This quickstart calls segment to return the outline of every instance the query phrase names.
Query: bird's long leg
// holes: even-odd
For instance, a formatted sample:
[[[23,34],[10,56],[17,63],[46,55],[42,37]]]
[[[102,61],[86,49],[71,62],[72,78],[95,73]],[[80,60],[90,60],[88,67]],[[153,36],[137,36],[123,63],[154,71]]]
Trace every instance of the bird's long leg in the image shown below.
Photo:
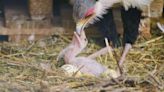
[[[122,67],[123,63],[124,62],[129,51],[132,47],[132,45],[128,43],[126,43],[121,57],[119,62],[119,66]]]
[[[139,28],[140,21],[141,15],[141,11],[136,8],[130,8],[127,10],[126,11],[123,7],[121,10],[121,14],[123,25],[124,31],[123,35],[123,39],[124,49],[121,57],[119,62],[119,66],[122,67],[123,63],[124,62],[129,51],[132,47],[132,43],[133,45],[137,39],[137,38],[139,34],[138,28]]]
[[[124,74],[123,69],[122,67],[127,55],[129,51],[132,47],[132,45],[128,43],[126,43],[124,47],[124,48],[123,52],[119,61],[117,61],[117,65],[118,65],[117,70],[118,74],[119,72],[121,76],[122,75]],[[115,55],[117,54],[115,53],[114,51]]]

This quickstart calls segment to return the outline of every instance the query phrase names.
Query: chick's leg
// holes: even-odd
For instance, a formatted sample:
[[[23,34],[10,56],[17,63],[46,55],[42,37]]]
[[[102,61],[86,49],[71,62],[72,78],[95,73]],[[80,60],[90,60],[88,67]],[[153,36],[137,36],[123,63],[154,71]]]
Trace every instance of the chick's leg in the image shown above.
[[[105,47],[94,53],[88,56],[88,58],[94,59],[95,58],[101,55],[108,54],[106,53],[110,52],[110,56],[112,56],[112,47],[110,46],[106,46],[108,47]]]

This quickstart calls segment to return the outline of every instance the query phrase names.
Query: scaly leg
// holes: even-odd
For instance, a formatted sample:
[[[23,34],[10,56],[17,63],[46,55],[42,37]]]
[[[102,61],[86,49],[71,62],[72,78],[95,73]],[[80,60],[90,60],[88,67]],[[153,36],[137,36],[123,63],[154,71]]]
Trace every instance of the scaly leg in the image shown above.
[[[129,51],[132,47],[132,45],[128,43],[126,43],[122,54],[121,58],[119,62],[119,66],[122,67],[123,62],[124,62]]]
[[[118,63],[117,72],[121,74],[119,75],[123,75],[123,70],[122,65],[123,67],[123,62],[124,62],[129,51],[132,47],[132,45],[128,43],[126,43],[121,57]]]

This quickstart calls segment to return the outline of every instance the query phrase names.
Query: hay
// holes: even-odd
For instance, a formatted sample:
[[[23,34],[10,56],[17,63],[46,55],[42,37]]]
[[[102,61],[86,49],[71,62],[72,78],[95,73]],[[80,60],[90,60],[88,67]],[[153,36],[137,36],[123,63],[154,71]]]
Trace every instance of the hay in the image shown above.
[[[60,50],[64,48],[71,40],[66,37],[58,35],[51,36],[53,37],[40,40],[31,44],[24,42],[22,44],[6,43],[1,43],[0,62],[0,91],[10,92],[17,91],[24,92],[28,91],[33,92],[39,91],[43,92],[70,91],[68,92],[77,91],[97,91],[95,92],[102,91],[131,91],[135,92],[142,91],[146,90],[147,91],[151,90],[158,91],[163,89],[164,79],[164,61],[163,63],[164,57],[164,40],[163,36],[158,37],[148,41],[142,43],[142,41],[138,41],[134,47],[135,47],[130,53],[127,58],[124,64],[124,69],[127,73],[122,80],[117,83],[113,82],[109,79],[103,78],[95,78],[87,76],[85,77],[81,77],[75,78],[66,76],[59,66],[63,63],[57,63],[56,58]],[[109,55],[101,56],[97,59],[103,64],[111,68],[115,69],[117,66],[116,62],[112,61],[109,57]],[[88,45],[87,51],[82,54],[86,55],[95,51],[101,48],[93,43]],[[116,54],[120,54],[121,47],[120,49],[116,49]],[[46,45],[40,45],[44,43]]]
[[[129,54],[124,64],[123,68],[126,73],[126,75],[119,79],[113,80],[104,77],[96,78],[88,76],[75,78],[76,77],[68,77],[60,68],[64,61],[58,62],[56,60],[58,54],[64,47],[68,45],[71,40],[71,36],[67,37],[58,35],[54,35],[48,38],[42,39],[31,44],[25,41],[20,44],[10,43],[1,43],[0,46],[0,92],[59,92],[64,92],[62,91],[74,92],[78,91],[85,92],[93,92],[106,91],[123,92],[121,91],[130,92],[155,92],[164,90],[164,60],[164,36],[155,36],[150,40],[146,41],[141,38],[139,38],[136,44]],[[117,66],[116,62],[109,58],[109,55],[104,55],[96,59],[103,64],[110,68],[115,69]],[[96,51],[101,48],[101,47],[96,44],[93,44],[94,40],[91,40],[92,43],[89,44],[87,48],[82,55],[87,56],[87,55]],[[119,49],[115,49],[116,53],[120,55],[122,48],[117,48]],[[119,59],[121,56],[116,57]]]

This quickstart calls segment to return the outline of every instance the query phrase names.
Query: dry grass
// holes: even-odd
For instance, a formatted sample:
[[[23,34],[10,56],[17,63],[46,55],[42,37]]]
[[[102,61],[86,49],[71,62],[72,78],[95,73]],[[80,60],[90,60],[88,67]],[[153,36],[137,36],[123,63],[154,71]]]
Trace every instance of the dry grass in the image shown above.
[[[31,44],[24,42],[22,44],[8,43],[1,43],[0,61],[0,92],[35,92],[39,91],[44,92],[66,91],[70,92],[75,91],[97,91],[95,92],[104,91],[130,91],[128,92],[134,91],[138,92],[143,91],[148,91],[146,92],[152,91],[157,92],[155,91],[163,90],[164,78],[164,61],[163,63],[164,57],[164,40],[163,36],[155,37],[150,40],[145,42],[141,37],[134,47],[130,52],[124,64],[124,70],[126,74],[123,79],[124,80],[119,81],[122,85],[121,87],[116,83],[110,81],[112,80],[105,78],[81,77],[77,78],[72,77],[68,77],[60,68],[61,62],[57,64],[56,58],[60,50],[64,48],[70,41],[66,36],[66,38],[56,35],[55,36],[38,41]],[[111,68],[116,68],[116,63],[109,58],[108,59],[108,54],[104,56],[100,56],[97,60],[101,63]],[[92,53],[100,48],[97,44],[91,43],[88,47],[83,55],[88,55],[86,54]],[[120,50],[123,48],[118,48],[120,49],[116,49],[117,54],[120,54]]]
[[[31,44],[25,41],[20,44],[10,43],[1,43],[0,46],[0,92],[74,92],[78,91],[83,92],[104,92],[108,91],[115,92],[153,92],[164,91],[164,38],[162,34],[159,36],[153,36],[153,38],[149,40],[146,40],[140,37],[134,47],[130,52],[124,64],[124,70],[126,74],[118,83],[116,83],[110,79],[106,78],[96,78],[87,76],[75,78],[76,77],[68,77],[60,68],[64,61],[59,62],[55,61],[58,54],[65,46],[69,44],[71,37],[66,37],[58,35],[54,35],[51,37],[40,40],[35,42]],[[105,55],[97,58],[99,62],[111,68],[115,69],[117,65],[116,62],[112,61],[109,57],[109,55]],[[93,38],[88,46],[88,47],[82,55],[87,55],[96,51],[101,48],[101,47],[94,43]],[[122,48],[114,49],[118,55],[117,59],[119,59]]]

